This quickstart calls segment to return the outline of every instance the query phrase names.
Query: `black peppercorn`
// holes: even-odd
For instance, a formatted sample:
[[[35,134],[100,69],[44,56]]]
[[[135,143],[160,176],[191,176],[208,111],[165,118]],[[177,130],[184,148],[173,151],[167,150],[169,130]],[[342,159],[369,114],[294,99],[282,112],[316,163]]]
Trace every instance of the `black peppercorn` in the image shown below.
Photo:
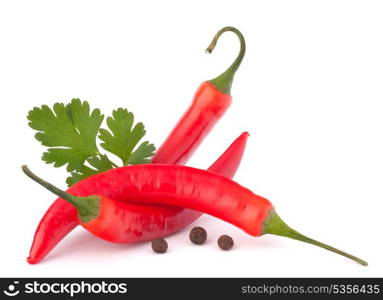
[[[168,245],[165,239],[161,238],[156,238],[158,239],[153,240],[151,246],[154,252],[159,253],[165,253],[167,251],[168,247]]]
[[[223,236],[220,236],[217,242],[219,247],[223,250],[229,250],[234,246],[234,242],[232,238],[230,236],[226,235],[221,235]]]
[[[190,240],[195,244],[200,245],[201,245],[206,241],[207,237],[207,233],[205,229],[201,227],[193,227],[189,235]]]

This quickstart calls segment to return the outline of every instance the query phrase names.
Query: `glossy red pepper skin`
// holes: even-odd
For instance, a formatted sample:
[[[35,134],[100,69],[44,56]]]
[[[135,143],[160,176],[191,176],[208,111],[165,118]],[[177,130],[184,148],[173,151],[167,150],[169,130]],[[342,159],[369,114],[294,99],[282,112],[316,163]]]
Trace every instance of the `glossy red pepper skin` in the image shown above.
[[[217,173],[221,175],[229,178],[233,178],[239,166],[245,150],[245,146],[248,138],[250,136],[248,132],[243,132],[226,150],[208,169],[209,171]]]
[[[126,222],[131,225],[129,231],[130,233],[129,242],[149,240],[171,234],[179,230],[193,222],[202,213],[191,210],[183,209],[178,207],[162,206],[148,206],[131,204],[129,207],[129,212],[125,212]],[[50,207],[40,222],[35,234],[33,243],[27,261],[32,264],[38,263],[72,230],[78,225],[76,209],[70,204],[59,197]],[[248,133],[244,132],[237,138],[209,169],[225,176],[232,177],[235,173],[240,163],[246,144]],[[83,180],[66,191],[76,196],[87,196],[92,194],[99,193],[98,186],[85,184]],[[120,200],[119,189],[109,191],[102,188],[102,194]],[[113,240],[106,238],[107,240],[113,242],[121,242],[119,238]]]
[[[273,208],[271,202],[228,178],[215,173],[195,168],[177,165],[148,164],[123,167],[111,170],[95,175],[83,180],[84,184],[90,186],[97,191],[97,197],[101,198],[99,216],[89,222],[82,224],[86,229],[101,238],[107,239],[119,237],[121,242],[130,242],[130,235],[128,231],[131,225],[125,221],[129,219],[124,214],[132,203],[158,205],[172,205],[200,211],[215,216],[236,226],[253,236],[258,236],[262,234],[262,225]],[[104,192],[119,189],[118,194],[105,196]]]
[[[192,103],[183,116],[176,125],[160,148],[156,152],[152,159],[152,163],[162,163],[166,160],[170,160],[175,164],[184,164],[190,157],[201,143],[203,139],[211,130],[216,123],[222,116],[231,104],[231,96],[220,91],[210,82],[204,81],[200,86],[196,92]]]
[[[201,210],[193,210],[180,206],[168,206],[161,203],[152,205],[137,205],[126,201],[130,199],[126,194],[125,186],[121,186],[117,187],[111,184],[104,184],[91,176],[86,180],[80,181],[84,185],[90,186],[94,193],[103,195],[103,203],[101,207],[100,217],[91,224],[87,223],[86,229],[92,228],[91,232],[102,239],[115,243],[127,243],[151,240],[160,237],[166,236],[178,231],[193,222],[202,215]],[[246,132],[241,134],[208,170],[226,177],[233,177],[241,160],[248,133]],[[111,177],[112,182],[116,177]],[[87,196],[93,194],[88,192]]]

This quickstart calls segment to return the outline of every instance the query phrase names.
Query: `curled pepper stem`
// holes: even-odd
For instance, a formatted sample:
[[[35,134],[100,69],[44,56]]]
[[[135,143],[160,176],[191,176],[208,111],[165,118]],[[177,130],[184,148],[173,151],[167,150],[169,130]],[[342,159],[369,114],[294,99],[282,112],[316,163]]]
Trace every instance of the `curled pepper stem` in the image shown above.
[[[65,200],[73,205],[77,209],[79,218],[82,223],[86,223],[96,218],[99,214],[99,204],[100,198],[96,196],[82,197],[78,197],[70,194],[60,189],[48,182],[34,174],[25,164],[21,168],[24,173],[33,180],[47,189],[59,197]]]
[[[266,220],[263,224],[263,234],[272,234],[282,236],[293,239],[320,247],[327,250],[343,256],[348,258],[366,267],[368,264],[367,262],[355,256],[323,243],[310,238],[302,234],[288,226],[279,216],[273,208]]]
[[[245,54],[246,49],[246,45],[245,40],[241,32],[237,29],[231,26],[227,26],[218,31],[209,45],[206,50],[207,53],[211,53],[214,49],[220,36],[225,32],[229,31],[235,33],[239,39],[240,43],[240,50],[238,55],[234,61],[227,70],[217,77],[208,81],[214,85],[217,89],[226,94],[230,94],[232,83],[235,73],[238,69],[242,61]]]

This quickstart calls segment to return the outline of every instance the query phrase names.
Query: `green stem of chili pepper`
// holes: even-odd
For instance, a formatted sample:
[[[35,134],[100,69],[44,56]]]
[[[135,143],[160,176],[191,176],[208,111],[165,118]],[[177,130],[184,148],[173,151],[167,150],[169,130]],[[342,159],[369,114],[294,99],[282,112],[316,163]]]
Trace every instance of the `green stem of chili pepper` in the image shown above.
[[[314,245],[346,257],[351,259],[361,264],[362,265],[367,266],[368,264],[367,262],[357,257],[340,250],[333,247],[310,238],[302,234],[288,226],[279,216],[274,209],[271,210],[267,219],[263,223],[263,230],[262,234],[271,234],[285,237],[293,239]]]
[[[46,181],[36,175],[32,172],[30,170],[25,164],[22,167],[23,172],[30,178],[61,198],[67,201],[77,208],[78,212],[78,216],[82,223],[86,223],[92,220],[97,217],[98,217],[99,213],[99,204],[100,198],[96,196],[80,197],[72,195],[58,188]]]
[[[217,77],[208,81],[212,84],[219,90],[225,94],[230,94],[232,83],[235,73],[240,65],[242,61],[245,54],[246,48],[245,40],[241,32],[237,29],[233,27],[228,26],[223,28],[217,32],[213,39],[206,50],[206,52],[211,53],[214,49],[220,36],[225,32],[229,31],[235,33],[239,39],[240,43],[240,51],[237,57],[230,67],[227,70]]]

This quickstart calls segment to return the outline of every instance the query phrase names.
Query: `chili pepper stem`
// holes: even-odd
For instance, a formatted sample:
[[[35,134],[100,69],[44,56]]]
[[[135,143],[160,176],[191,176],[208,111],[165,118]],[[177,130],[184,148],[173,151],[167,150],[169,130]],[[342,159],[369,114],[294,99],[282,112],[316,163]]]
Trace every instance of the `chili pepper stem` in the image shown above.
[[[25,165],[22,165],[22,170],[27,176],[61,198],[72,204],[77,210],[80,221],[84,224],[91,221],[96,218],[99,214],[99,206],[100,198],[96,196],[82,197],[73,196],[58,188],[46,181],[36,175]]]
[[[314,245],[346,257],[366,267],[369,264],[367,262],[357,257],[340,250],[333,247],[310,238],[298,232],[287,225],[279,216],[273,208],[270,213],[268,217],[263,224],[263,230],[262,234],[271,234],[275,235],[282,236],[300,241]]]
[[[241,32],[237,29],[233,27],[227,26],[218,31],[211,42],[206,50],[207,53],[211,53],[214,49],[220,36],[225,32],[230,31],[236,34],[239,39],[240,43],[240,50],[238,56],[232,64],[227,70],[217,77],[208,81],[214,85],[217,89],[226,94],[230,94],[232,83],[235,73],[239,67],[242,61],[245,54],[246,49],[246,45],[245,40]]]

